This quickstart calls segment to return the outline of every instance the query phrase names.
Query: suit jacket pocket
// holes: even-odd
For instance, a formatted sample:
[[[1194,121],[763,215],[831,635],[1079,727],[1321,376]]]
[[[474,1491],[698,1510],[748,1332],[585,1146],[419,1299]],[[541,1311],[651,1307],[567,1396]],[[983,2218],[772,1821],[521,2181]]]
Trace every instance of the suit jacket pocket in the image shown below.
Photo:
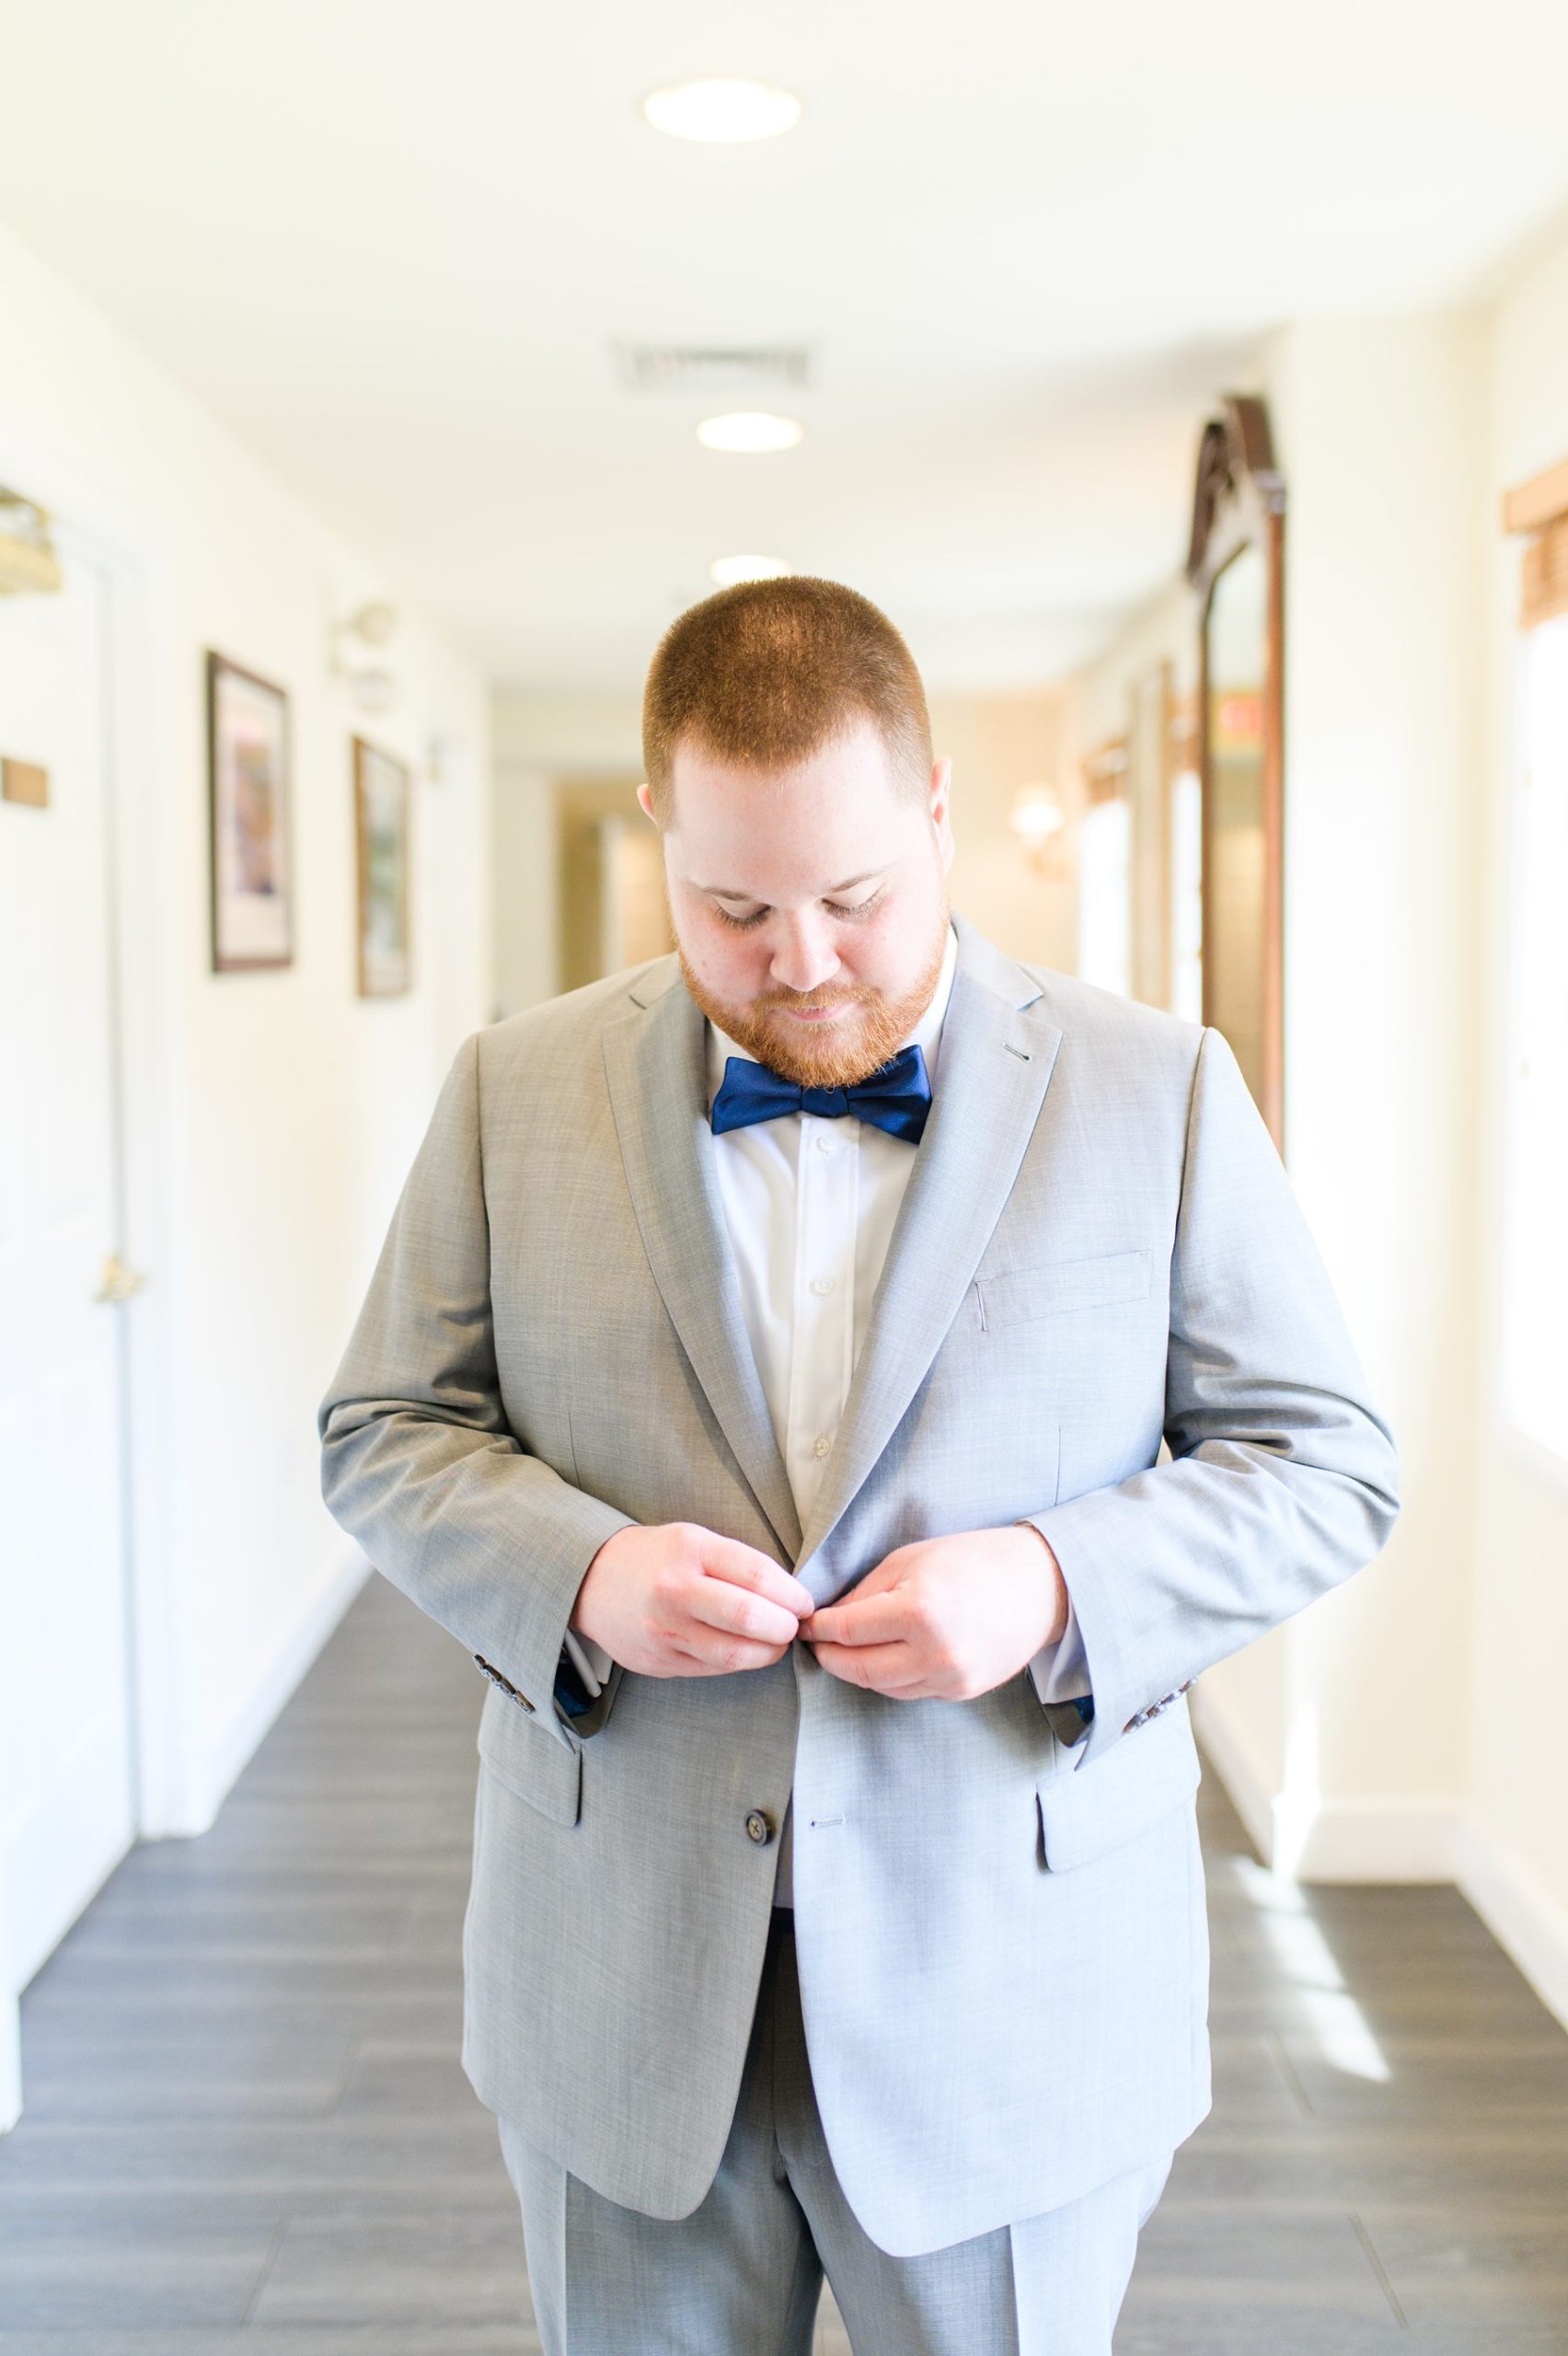
[[[1135,1300],[1147,1297],[1151,1261],[1148,1249],[1136,1249],[1074,1260],[1055,1262],[977,1279],[981,1322],[986,1329],[1008,1326],[1053,1313]]]
[[[1046,1867],[1059,1873],[1090,1862],[1142,1833],[1189,1799],[1201,1779],[1200,1761],[1185,1706],[1177,1704],[1121,1738],[1103,1758],[1082,1769],[1066,1764],[1072,1752],[1063,1753],[1064,1764],[1036,1786]]]
[[[581,1748],[575,1738],[563,1743],[535,1726],[518,1705],[492,1688],[481,1711],[478,1745],[483,1766],[509,1790],[561,1825],[576,1825],[580,1813],[582,1762]]]

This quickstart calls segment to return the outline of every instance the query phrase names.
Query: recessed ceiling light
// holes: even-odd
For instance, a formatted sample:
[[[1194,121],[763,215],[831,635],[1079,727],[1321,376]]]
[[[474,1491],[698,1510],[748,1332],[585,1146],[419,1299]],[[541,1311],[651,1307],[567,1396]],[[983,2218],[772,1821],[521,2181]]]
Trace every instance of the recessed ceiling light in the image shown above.
[[[801,103],[790,92],[742,79],[711,76],[653,91],[643,102],[642,111],[651,126],[673,136],[707,143],[733,144],[772,137],[791,129],[801,117]]]
[[[716,559],[709,567],[710,577],[722,588],[748,582],[787,577],[793,573],[794,568],[784,560],[757,554],[742,554]]]
[[[732,453],[755,454],[781,451],[797,445],[803,439],[803,428],[797,420],[772,413],[756,411],[739,411],[721,414],[703,421],[697,428],[698,441],[709,449]]]

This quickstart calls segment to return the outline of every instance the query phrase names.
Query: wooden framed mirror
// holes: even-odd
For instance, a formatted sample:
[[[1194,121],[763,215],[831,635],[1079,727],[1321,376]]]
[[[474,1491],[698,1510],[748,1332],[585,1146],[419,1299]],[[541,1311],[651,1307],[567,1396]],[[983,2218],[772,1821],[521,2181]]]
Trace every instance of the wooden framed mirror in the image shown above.
[[[1233,396],[1205,429],[1199,456],[1187,576],[1201,601],[1197,755],[1202,800],[1202,1019],[1225,1034],[1279,1149],[1284,1151],[1283,775],[1283,583],[1285,484],[1274,459],[1266,408],[1257,398]]]

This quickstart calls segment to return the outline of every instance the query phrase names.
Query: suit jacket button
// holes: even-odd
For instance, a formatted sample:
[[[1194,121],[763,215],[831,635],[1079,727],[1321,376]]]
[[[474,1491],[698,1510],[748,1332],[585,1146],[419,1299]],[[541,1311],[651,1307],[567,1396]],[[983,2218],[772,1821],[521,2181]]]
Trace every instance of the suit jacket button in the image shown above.
[[[755,1809],[746,1814],[745,1828],[748,1836],[754,1842],[766,1843],[771,1839],[773,1828],[768,1817],[762,1811]]]

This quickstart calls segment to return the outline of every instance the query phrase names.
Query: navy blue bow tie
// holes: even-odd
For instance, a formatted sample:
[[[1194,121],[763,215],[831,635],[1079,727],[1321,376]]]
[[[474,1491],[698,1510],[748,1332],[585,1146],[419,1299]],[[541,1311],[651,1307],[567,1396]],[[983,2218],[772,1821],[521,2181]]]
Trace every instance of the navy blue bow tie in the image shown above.
[[[791,1082],[760,1063],[732,1056],[727,1058],[723,1081],[716,1094],[710,1113],[711,1129],[717,1134],[790,1113],[804,1112],[825,1117],[851,1116],[865,1120],[910,1143],[918,1145],[930,1107],[931,1088],[921,1046],[909,1045],[872,1074],[847,1089],[815,1088]]]

